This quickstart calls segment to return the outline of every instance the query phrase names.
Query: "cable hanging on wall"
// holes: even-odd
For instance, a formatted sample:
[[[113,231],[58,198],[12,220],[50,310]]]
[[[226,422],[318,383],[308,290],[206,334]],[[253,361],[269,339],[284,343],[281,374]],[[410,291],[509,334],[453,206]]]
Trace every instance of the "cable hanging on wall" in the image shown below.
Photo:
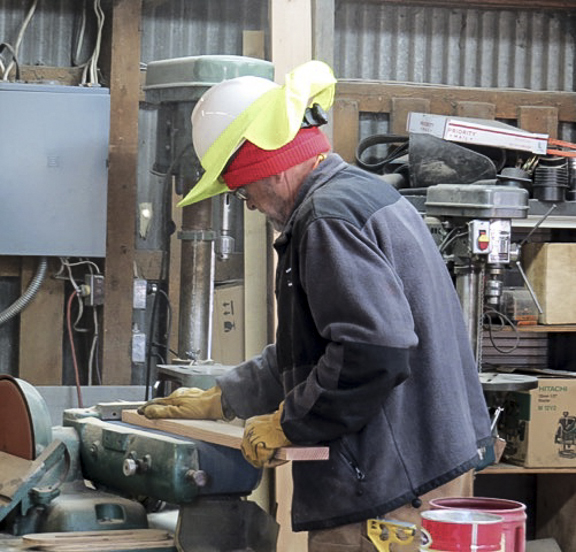
[[[12,69],[15,68],[15,73],[16,80],[20,80],[20,67],[18,61],[18,54],[26,30],[37,8],[38,0],[33,0],[31,5],[20,28],[15,42],[13,46],[5,42],[2,43],[3,48],[9,51],[11,55],[11,59],[5,67],[0,60],[0,68],[2,71],[2,81],[8,81]]]

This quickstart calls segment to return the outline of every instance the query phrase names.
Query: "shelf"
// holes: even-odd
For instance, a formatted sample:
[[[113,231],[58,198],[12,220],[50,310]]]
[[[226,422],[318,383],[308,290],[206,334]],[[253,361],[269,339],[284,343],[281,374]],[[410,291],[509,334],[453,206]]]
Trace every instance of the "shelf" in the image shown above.
[[[516,326],[516,330],[520,332],[547,333],[560,333],[564,332],[568,333],[572,332],[576,332],[576,324],[549,325],[533,324],[531,325],[522,325]],[[512,331],[512,329],[509,325],[497,331]]]
[[[479,472],[475,475],[493,475],[510,474],[517,475],[540,474],[576,474],[576,466],[573,468],[528,468],[512,464],[503,463],[500,463],[490,466]]]

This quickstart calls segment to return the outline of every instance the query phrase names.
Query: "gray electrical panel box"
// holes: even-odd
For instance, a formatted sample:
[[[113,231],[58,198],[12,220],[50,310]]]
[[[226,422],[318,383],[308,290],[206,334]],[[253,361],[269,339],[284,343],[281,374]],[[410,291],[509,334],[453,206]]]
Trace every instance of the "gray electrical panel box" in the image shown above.
[[[107,185],[107,173],[110,115],[110,97],[107,89],[59,85],[27,84],[0,82],[0,255],[104,257],[106,248]]]

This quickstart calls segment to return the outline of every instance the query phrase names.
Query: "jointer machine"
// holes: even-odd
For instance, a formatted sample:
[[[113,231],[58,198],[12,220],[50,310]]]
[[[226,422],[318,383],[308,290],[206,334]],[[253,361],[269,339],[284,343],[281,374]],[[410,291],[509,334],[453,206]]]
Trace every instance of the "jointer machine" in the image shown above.
[[[261,472],[250,465],[238,450],[127,424],[121,421],[122,408],[136,408],[136,403],[107,403],[88,408],[75,408],[64,411],[62,426],[52,426],[48,408],[43,398],[33,386],[22,380],[3,374],[0,382],[0,531],[15,535],[77,531],[107,531],[149,528],[148,515],[151,504],[163,503],[178,511],[174,541],[180,551],[203,551],[253,550],[257,552],[275,551],[278,527],[274,519],[254,502],[245,499],[260,483]]]

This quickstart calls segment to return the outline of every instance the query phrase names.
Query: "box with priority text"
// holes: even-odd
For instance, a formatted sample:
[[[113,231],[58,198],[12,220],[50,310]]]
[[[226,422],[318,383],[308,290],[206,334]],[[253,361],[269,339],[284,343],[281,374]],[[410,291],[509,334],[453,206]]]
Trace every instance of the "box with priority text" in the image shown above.
[[[409,133],[429,134],[448,141],[475,145],[490,146],[507,149],[531,152],[535,154],[546,155],[549,135],[545,134],[532,133],[498,121],[424,113],[410,112],[407,121],[407,129]]]

